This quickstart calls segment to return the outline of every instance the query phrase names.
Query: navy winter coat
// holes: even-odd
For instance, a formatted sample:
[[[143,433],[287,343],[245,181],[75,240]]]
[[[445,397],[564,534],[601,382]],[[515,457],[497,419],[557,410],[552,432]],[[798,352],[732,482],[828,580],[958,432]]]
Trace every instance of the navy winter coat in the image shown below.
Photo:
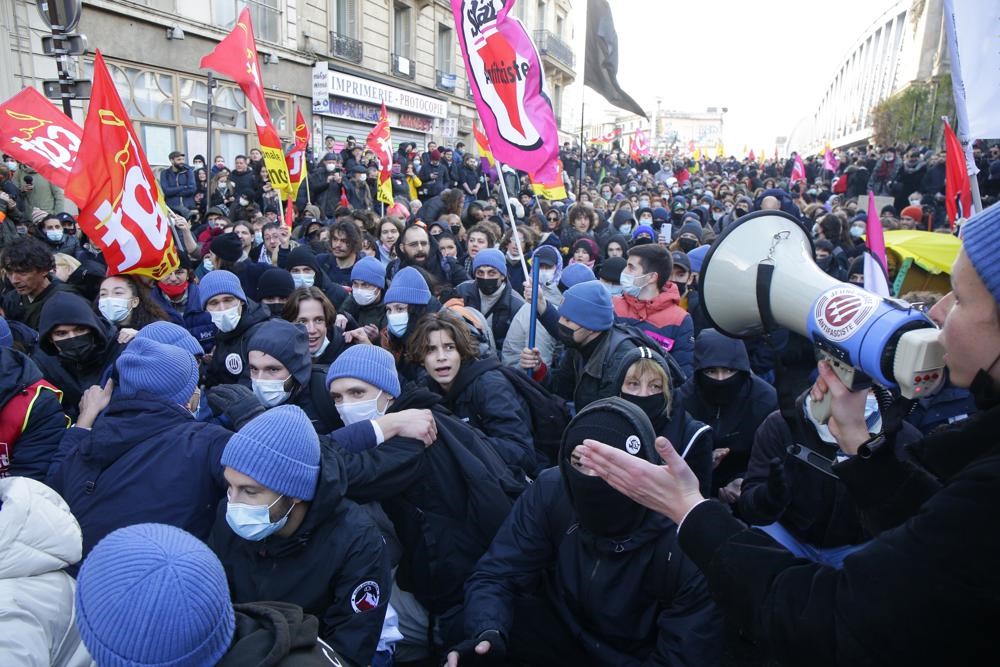
[[[10,442],[0,442],[0,455],[6,457],[6,462],[0,459],[0,469],[6,466],[8,475],[29,477],[44,483],[50,465],[56,453],[59,441],[67,427],[67,419],[60,404],[58,395],[50,389],[40,389],[27,410],[16,414],[7,409],[9,403],[26,389],[42,379],[42,373],[34,362],[22,353],[7,347],[0,347],[0,417],[15,423],[0,423],[0,433],[11,427],[23,426],[18,437]]]

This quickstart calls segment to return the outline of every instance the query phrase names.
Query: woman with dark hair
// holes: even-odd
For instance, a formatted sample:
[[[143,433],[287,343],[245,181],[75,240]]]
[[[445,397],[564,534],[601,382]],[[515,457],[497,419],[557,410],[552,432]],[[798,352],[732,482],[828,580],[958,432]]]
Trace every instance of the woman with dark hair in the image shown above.
[[[314,364],[331,364],[348,345],[344,336],[344,330],[336,326],[335,322],[337,315],[336,309],[320,288],[312,286],[296,288],[287,299],[282,314],[282,318],[294,324],[302,325],[307,332],[309,352]]]
[[[203,219],[207,210],[208,198],[207,194],[208,190],[209,179],[207,171],[203,168],[195,169],[196,192],[194,196],[195,208],[199,214],[199,219]]]
[[[411,363],[424,369],[428,376],[425,385],[444,399],[443,404],[457,416],[482,432],[509,467],[534,475],[538,468],[531,431],[532,425],[529,407],[500,369],[500,362],[494,357],[480,360],[466,324],[446,310],[424,315],[414,329],[407,346],[407,358]]]
[[[135,275],[117,275],[107,277],[102,281],[99,292],[98,309],[105,318],[117,326],[120,331],[128,329],[133,331],[129,339],[140,329],[151,322],[171,320],[164,310],[153,298],[150,289]]]
[[[403,231],[403,225],[397,218],[390,216],[386,216],[381,219],[378,224],[378,233],[377,237],[379,241],[379,255],[376,257],[386,266],[394,257],[394,250],[396,242]]]
[[[397,361],[397,366],[401,377],[414,382],[419,377],[420,365],[410,363],[405,356],[408,346],[408,339],[420,317],[429,312],[435,312],[441,309],[440,302],[432,296],[427,280],[423,272],[414,267],[405,267],[393,276],[392,281],[383,298],[386,314],[386,326],[381,333],[381,347],[391,352]]]
[[[212,178],[212,184],[210,200],[210,206],[217,207],[225,207],[224,211],[229,212],[236,199],[235,185],[231,180],[230,172],[227,168],[223,167]]]

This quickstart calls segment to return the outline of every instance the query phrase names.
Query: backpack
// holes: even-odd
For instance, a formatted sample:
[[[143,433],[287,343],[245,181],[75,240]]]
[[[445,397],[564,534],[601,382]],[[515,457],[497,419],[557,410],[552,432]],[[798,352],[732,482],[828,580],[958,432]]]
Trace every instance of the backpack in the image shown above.
[[[497,368],[507,379],[529,407],[533,440],[536,453],[540,456],[544,456],[545,460],[539,462],[541,467],[549,467],[557,464],[563,434],[571,419],[570,410],[565,400],[551,393],[524,372],[509,366],[501,365]]]
[[[498,358],[496,343],[491,328],[487,322],[485,316],[477,309],[464,305],[461,298],[455,298],[446,302],[444,308],[465,323],[473,340],[478,347],[478,359]]]

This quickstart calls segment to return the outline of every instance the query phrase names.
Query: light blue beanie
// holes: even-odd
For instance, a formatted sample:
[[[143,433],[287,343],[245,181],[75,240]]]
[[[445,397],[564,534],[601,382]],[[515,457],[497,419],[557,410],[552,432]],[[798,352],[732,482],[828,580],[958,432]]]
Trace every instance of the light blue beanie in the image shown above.
[[[384,289],[385,283],[385,266],[377,258],[366,256],[356,262],[351,271],[351,281],[357,280],[371,284],[381,289]]]
[[[571,264],[563,270],[559,282],[568,289],[580,283],[597,280],[592,269],[583,264]]]
[[[235,617],[224,568],[211,549],[195,537],[176,527],[159,524],[135,524],[111,532],[95,546],[84,562],[78,576],[75,601],[76,623],[81,639],[95,662],[103,667],[197,667],[216,664],[229,650],[235,628]]]
[[[383,300],[384,304],[399,303],[415,305],[425,305],[431,300],[431,294],[425,278],[418,270],[412,267],[405,267],[395,274]]]
[[[210,272],[203,277],[198,284],[201,310],[204,310],[207,303],[210,299],[220,294],[229,294],[235,296],[246,304],[248,300],[242,288],[239,278],[234,274],[225,270],[217,269]]]
[[[574,285],[565,292],[563,301],[559,309],[559,315],[579,325],[592,331],[606,331],[612,327],[614,320],[614,312],[610,294],[599,281],[592,280]]]
[[[166,345],[170,345],[184,350],[197,357],[205,353],[204,349],[187,329],[172,322],[162,321],[155,321],[141,328],[136,336],[135,340],[145,339]]]
[[[368,383],[382,390],[394,398],[398,397],[400,393],[400,385],[394,359],[391,353],[384,349],[373,345],[355,345],[348,348],[331,364],[326,377],[326,386],[328,391],[333,381],[342,378],[354,378]]]
[[[253,479],[268,489],[292,498],[308,501],[314,498],[319,475],[320,446],[318,437],[308,417],[302,409],[293,405],[281,405],[267,410],[244,425],[228,442],[221,458],[221,463]]]
[[[473,260],[472,267],[473,271],[481,267],[491,267],[495,269],[505,277],[508,275],[507,265],[504,254],[499,250],[495,248],[486,248],[478,252]]]
[[[974,215],[963,224],[961,229],[963,246],[976,272],[987,288],[996,302],[1000,305],[1000,206],[993,205]]]
[[[174,346],[136,337],[124,350],[115,363],[118,373],[119,388],[122,396],[132,396],[139,392],[144,392],[157,395],[176,405],[182,405],[191,399],[199,379],[198,365],[191,353]]]

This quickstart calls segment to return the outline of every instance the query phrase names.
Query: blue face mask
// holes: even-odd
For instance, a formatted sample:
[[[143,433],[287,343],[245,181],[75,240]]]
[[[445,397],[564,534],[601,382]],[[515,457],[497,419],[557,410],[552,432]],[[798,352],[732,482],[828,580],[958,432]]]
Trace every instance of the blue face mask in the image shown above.
[[[254,244],[257,245],[261,245],[263,242],[263,236],[261,231],[258,231],[254,233]]]
[[[49,241],[56,242],[61,242],[64,237],[64,232],[61,230],[46,230],[46,236]]]
[[[275,533],[283,528],[294,505],[290,507],[287,513],[276,522],[270,522],[269,509],[284,496],[279,496],[274,502],[266,506],[235,503],[227,499],[226,520],[233,531],[242,538],[251,541],[260,541]]]
[[[301,274],[292,274],[293,283],[296,288],[307,287],[311,287],[314,285],[315,275]]]
[[[398,338],[403,337],[407,331],[409,314],[406,312],[402,313],[391,313],[387,314],[387,321],[388,329],[392,334]]]

